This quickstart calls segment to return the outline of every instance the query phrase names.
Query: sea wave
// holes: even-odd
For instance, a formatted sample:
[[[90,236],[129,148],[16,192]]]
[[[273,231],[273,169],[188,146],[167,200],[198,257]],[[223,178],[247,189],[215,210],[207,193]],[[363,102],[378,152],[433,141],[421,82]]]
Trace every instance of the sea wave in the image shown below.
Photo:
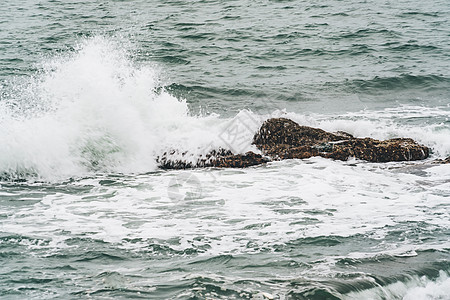
[[[208,130],[210,122],[217,118],[213,116],[202,118],[190,116],[186,101],[172,96],[160,87],[157,68],[153,66],[135,66],[120,45],[104,37],[96,37],[82,42],[73,53],[46,61],[42,70],[38,74],[19,83],[15,81],[9,91],[2,93],[0,104],[0,124],[3,130],[0,134],[0,140],[3,147],[0,159],[0,172],[13,177],[34,176],[45,178],[75,176],[89,171],[142,172],[155,170],[155,154],[180,144],[189,150],[191,141],[197,147],[207,147],[197,142],[200,137],[207,141],[211,134]]]
[[[109,38],[97,36],[82,41],[72,52],[45,60],[40,71],[33,76],[12,81],[2,87],[0,102],[0,142],[3,146],[0,158],[0,173],[3,180],[34,178],[49,180],[83,176],[93,172],[108,172],[139,173],[153,171],[157,168],[156,158],[163,153],[173,151],[195,155],[203,154],[212,149],[222,147],[236,152],[257,151],[251,144],[252,136],[265,119],[275,116],[287,116],[303,125],[314,126],[333,131],[344,130],[358,136],[371,136],[379,139],[405,136],[412,137],[429,146],[440,156],[448,155],[450,147],[447,137],[449,131],[448,116],[448,107],[438,107],[432,108],[407,106],[379,111],[362,111],[350,114],[334,115],[286,112],[277,99],[262,101],[264,107],[248,104],[259,113],[244,109],[231,116],[220,116],[214,112],[214,103],[210,103],[213,113],[193,113],[184,97],[192,92],[200,93],[199,97],[217,99],[220,104],[220,97],[225,94],[247,98],[268,98],[266,94],[240,88],[232,89],[219,89],[162,82],[160,69],[155,65],[135,63],[123,45]],[[447,78],[440,76],[419,76],[405,75],[398,78],[379,78],[369,81],[355,81],[351,84],[361,89],[376,90],[383,86],[394,88],[409,85],[428,87],[449,82]],[[408,116],[415,121],[410,124],[403,122]]]
[[[354,91],[369,93],[379,93],[381,89],[384,91],[405,90],[409,89],[416,90],[427,90],[439,88],[448,89],[450,82],[450,78],[439,75],[421,75],[401,74],[401,75],[390,77],[376,77],[366,80],[353,80],[348,82],[347,86],[354,89]]]

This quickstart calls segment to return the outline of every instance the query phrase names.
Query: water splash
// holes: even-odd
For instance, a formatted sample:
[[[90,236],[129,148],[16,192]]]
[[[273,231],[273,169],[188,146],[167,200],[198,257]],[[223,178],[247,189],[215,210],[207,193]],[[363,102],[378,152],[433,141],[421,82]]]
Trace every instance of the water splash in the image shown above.
[[[257,151],[251,144],[252,136],[264,120],[272,116],[287,116],[303,125],[317,126],[330,131],[343,130],[358,136],[369,136],[382,139],[386,138],[408,136],[434,148],[441,157],[450,153],[448,117],[448,108],[428,108],[400,107],[396,110],[366,111],[335,116],[329,115],[290,113],[280,110],[264,115],[258,115],[248,110],[241,110],[235,117],[226,119],[214,113],[207,115],[191,115],[186,100],[179,99],[168,93],[160,79],[160,72],[154,64],[134,64],[127,46],[110,38],[98,36],[80,42],[72,52],[58,55],[43,62],[41,70],[32,77],[18,79],[0,89],[0,143],[2,147],[0,158],[0,178],[19,179],[34,177],[43,180],[57,180],[81,176],[94,172],[112,172],[135,173],[154,171],[157,167],[156,158],[163,153],[178,149],[179,156],[186,151],[191,154],[182,159],[191,159],[212,149],[222,147],[236,152]],[[421,126],[425,120],[435,119],[439,121]]]
[[[163,128],[168,131],[181,127],[188,117],[188,109],[186,101],[176,99],[160,88],[158,73],[153,66],[135,66],[120,45],[101,36],[84,41],[69,55],[54,58],[44,64],[44,69],[25,83],[21,83],[9,97],[1,100],[0,142],[3,146],[2,154],[0,158],[0,172],[16,176],[34,174],[42,178],[49,178],[79,175],[92,170],[101,171],[136,172],[153,170],[155,166],[153,156],[165,135]]]

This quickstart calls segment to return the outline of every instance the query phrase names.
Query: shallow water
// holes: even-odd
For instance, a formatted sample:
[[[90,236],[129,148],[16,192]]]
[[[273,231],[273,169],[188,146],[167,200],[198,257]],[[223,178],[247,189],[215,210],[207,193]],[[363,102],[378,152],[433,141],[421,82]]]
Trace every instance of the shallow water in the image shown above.
[[[74,2],[26,0],[19,4],[7,0],[0,9],[0,290],[1,299],[269,299],[447,299],[450,292],[449,231],[450,165],[431,165],[431,160],[450,156],[449,5],[447,1],[348,2],[278,1],[146,1]],[[221,146],[236,152],[256,151],[250,139],[265,119],[280,116],[291,118],[300,124],[376,138],[410,137],[433,149],[427,161],[379,164],[353,160],[345,162],[324,159],[288,160],[245,169],[211,169],[164,171],[157,169],[156,156],[173,148],[196,155]]]

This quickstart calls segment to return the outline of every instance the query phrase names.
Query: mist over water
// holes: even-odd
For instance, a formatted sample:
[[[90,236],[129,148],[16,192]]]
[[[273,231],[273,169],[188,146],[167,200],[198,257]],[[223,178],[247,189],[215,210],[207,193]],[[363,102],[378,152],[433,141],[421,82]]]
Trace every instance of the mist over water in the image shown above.
[[[432,165],[431,160],[450,156],[449,4],[445,1],[356,2],[234,1],[151,1],[69,2],[28,0],[20,3],[6,1],[0,10],[0,298],[9,299],[231,299],[447,299],[450,293],[449,234],[450,165]],[[206,169],[166,171],[158,170],[157,157],[175,150],[174,159],[186,151],[186,160],[220,147],[239,153],[258,150],[250,143],[256,130],[269,117],[287,117],[303,125],[379,139],[409,137],[431,148],[431,156],[427,161],[379,164],[353,160],[344,162],[317,158],[282,161],[245,169]]]

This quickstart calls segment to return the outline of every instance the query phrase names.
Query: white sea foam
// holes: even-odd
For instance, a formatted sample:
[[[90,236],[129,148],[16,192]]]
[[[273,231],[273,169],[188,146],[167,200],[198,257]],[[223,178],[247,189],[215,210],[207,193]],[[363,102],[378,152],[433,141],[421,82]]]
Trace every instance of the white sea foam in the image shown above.
[[[222,170],[191,170],[200,186],[193,199],[170,197],[171,183],[182,171],[134,176],[130,184],[124,178],[119,187],[101,186],[102,175],[76,181],[73,186],[93,186],[89,194],[51,193],[34,205],[2,212],[10,216],[2,222],[2,231],[51,239],[49,244],[35,245],[55,249],[67,247],[65,240],[57,233],[62,231],[114,243],[135,250],[146,247],[148,239],[179,240],[179,244],[170,246],[179,250],[207,245],[206,255],[258,252],[265,248],[270,249],[275,245],[310,237],[359,235],[382,241],[396,225],[422,221],[430,231],[448,226],[446,205],[448,193],[448,166],[422,167],[420,163],[373,164],[356,161],[343,162],[317,158],[306,160],[278,162],[255,168]],[[364,111],[343,115],[305,114],[281,111],[263,117],[245,109],[232,118],[224,119],[216,115],[190,116],[186,101],[177,99],[161,89],[156,68],[151,66],[135,66],[120,47],[104,38],[85,40],[73,54],[48,61],[42,74],[30,79],[27,92],[7,99],[0,106],[1,143],[0,172],[32,172],[47,180],[81,176],[95,172],[148,172],[156,169],[155,157],[172,148],[199,154],[217,147],[231,148],[235,152],[256,151],[250,142],[254,133],[264,120],[272,116],[285,116],[305,125],[316,126],[330,131],[345,130],[357,136],[370,136],[381,139],[408,135],[434,148],[435,156],[450,154],[447,123],[432,122],[433,118],[445,118],[448,107],[429,108],[403,107],[381,111]],[[379,248],[368,251],[347,253],[347,257],[370,257],[377,254],[408,255],[418,250],[449,248],[448,242],[417,244],[405,241],[401,243],[381,243]],[[332,269],[337,257],[331,257],[314,271],[319,273]],[[428,119],[420,126],[401,121],[415,116]],[[176,193],[188,193],[190,186],[180,186]],[[129,244],[130,238],[142,241]]]
[[[259,251],[263,248],[308,237],[361,235],[374,239],[382,240],[398,225],[422,222],[422,229],[430,232],[448,226],[446,207],[448,187],[443,181],[446,176],[436,172],[425,177],[396,171],[396,169],[380,168],[376,164],[335,162],[320,157],[305,161],[291,161],[272,163],[267,166],[242,170],[198,170],[191,173],[201,184],[201,191],[195,198],[182,200],[170,198],[169,188],[171,180],[186,171],[178,171],[137,176],[129,183],[125,180],[118,186],[107,187],[99,184],[103,177],[75,182],[74,186],[92,186],[88,196],[62,193],[48,194],[37,204],[14,212],[11,221],[3,221],[3,231],[27,235],[47,236],[62,230],[76,236],[81,235],[109,242],[122,244],[125,239],[138,239],[144,241],[148,239],[172,240],[177,238],[181,243],[172,247],[182,250],[192,244],[209,244],[208,255]],[[448,242],[417,244],[406,241],[379,245],[383,246],[364,253],[348,253],[347,256],[357,258],[383,253],[397,256],[427,249],[443,249],[450,246]],[[139,245],[133,244],[132,248],[139,251]],[[249,241],[254,245],[249,248]]]
[[[183,158],[194,160],[197,155],[219,147],[230,149],[236,152],[257,151],[251,144],[252,136],[264,120],[272,116],[286,116],[304,125],[316,126],[330,131],[345,130],[357,136],[369,136],[380,139],[394,137],[409,136],[433,148],[436,156],[450,155],[450,127],[443,123],[408,124],[401,121],[405,119],[438,118],[448,121],[448,107],[433,108],[413,107],[402,107],[380,111],[365,111],[337,116],[276,111],[269,115],[258,115],[244,109],[234,117],[226,119],[214,114],[203,116],[190,115],[186,101],[172,96],[165,91],[156,65],[136,65],[120,44],[103,37],[95,37],[81,42],[72,53],[52,58],[43,63],[42,71],[27,80],[23,79],[5,93],[0,105],[0,143],[2,147],[0,158],[0,174],[25,177],[31,175],[44,180],[64,179],[70,177],[77,177],[94,172],[117,172],[136,173],[156,170],[156,157],[169,150],[179,150],[175,155],[188,151],[191,155]]]
[[[155,156],[170,148],[195,151],[208,145],[220,133],[222,120],[213,115],[202,118],[188,115],[188,107],[184,100],[175,98],[163,90],[156,92],[160,86],[155,66],[135,66],[118,44],[100,36],[83,42],[74,53],[63,57],[57,57],[45,63],[43,71],[18,88],[3,101],[0,107],[1,123],[0,142],[3,146],[0,158],[0,172],[13,174],[28,173],[37,175],[43,179],[60,178],[81,175],[92,170],[118,172],[142,172],[155,170]]]
[[[404,282],[400,281],[388,285],[384,287],[379,287],[359,292],[352,292],[344,296],[343,299],[347,300],[356,299],[371,299],[375,300],[380,299],[392,299],[415,300],[428,300],[449,299],[450,291],[450,279],[447,273],[443,271],[440,271],[439,275],[436,279],[432,280],[425,276],[421,277],[417,276],[411,276],[410,279]]]
[[[445,299],[450,297],[450,279],[447,273],[441,271],[439,277],[435,280],[430,280],[425,277],[419,278],[417,286],[408,289],[406,294],[403,299],[406,300],[422,300],[441,299]]]
[[[445,205],[448,194],[448,166],[423,167],[418,163],[371,164],[354,161],[344,162],[313,158],[308,160],[278,162],[259,167],[242,170],[192,170],[200,185],[196,198],[188,201],[182,197],[176,201],[170,195],[171,181],[185,171],[175,171],[162,174],[134,176],[132,185],[123,184],[122,188],[111,188],[99,185],[102,175],[76,181],[73,185],[94,185],[89,196],[59,193],[47,195],[30,209],[18,209],[11,218],[19,218],[21,223],[5,221],[2,225],[7,232],[44,235],[61,230],[127,246],[123,239],[180,239],[179,249],[191,244],[205,243],[211,247],[207,254],[217,254],[256,251],[262,247],[308,237],[365,235],[376,240],[388,235],[390,227],[409,222],[425,222],[430,229],[448,226]],[[201,153],[217,147],[231,148],[235,152],[256,151],[250,142],[254,133],[264,120],[272,116],[285,116],[305,125],[316,126],[330,131],[343,130],[358,136],[371,136],[382,139],[398,136],[410,136],[431,147],[440,155],[449,155],[448,124],[432,122],[433,117],[445,119],[448,107],[429,108],[403,107],[381,111],[364,111],[337,116],[276,111],[271,115],[260,116],[244,109],[233,118],[225,119],[216,115],[190,116],[186,101],[177,99],[161,89],[156,68],[151,66],[135,66],[119,46],[105,38],[97,37],[83,42],[73,54],[48,61],[42,74],[30,79],[27,92],[4,100],[0,108],[0,143],[3,147],[0,159],[0,173],[29,172],[47,180],[81,176],[95,172],[123,172],[136,173],[156,170],[155,156],[171,149]],[[439,250],[449,244],[419,245],[406,244],[387,244],[377,251],[399,255],[430,247]],[[422,126],[411,125],[400,120],[414,118],[428,118]],[[24,109],[22,114],[14,108],[14,103]],[[199,236],[207,236],[202,242],[193,239]],[[348,255],[372,255],[372,253],[350,253]],[[254,244],[253,250],[247,246],[249,240]],[[55,241],[65,243],[55,235]],[[148,220],[141,224],[135,220]]]

